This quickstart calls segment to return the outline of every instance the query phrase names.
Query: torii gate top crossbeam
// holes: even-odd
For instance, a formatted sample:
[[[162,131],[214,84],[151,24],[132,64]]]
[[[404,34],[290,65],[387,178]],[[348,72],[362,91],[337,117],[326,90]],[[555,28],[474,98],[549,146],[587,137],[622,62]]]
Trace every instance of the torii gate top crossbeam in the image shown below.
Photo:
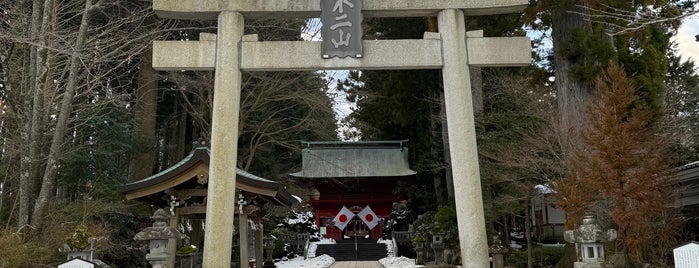
[[[320,0],[153,0],[153,8],[158,16],[163,18],[213,20],[217,18],[218,14],[224,10],[239,12],[247,18],[274,17],[297,18],[311,18],[320,17]],[[528,4],[529,0],[363,0],[363,7],[362,14],[366,17],[419,17],[436,16],[440,10],[449,9],[462,9],[465,15],[470,16],[516,13],[524,9]]]

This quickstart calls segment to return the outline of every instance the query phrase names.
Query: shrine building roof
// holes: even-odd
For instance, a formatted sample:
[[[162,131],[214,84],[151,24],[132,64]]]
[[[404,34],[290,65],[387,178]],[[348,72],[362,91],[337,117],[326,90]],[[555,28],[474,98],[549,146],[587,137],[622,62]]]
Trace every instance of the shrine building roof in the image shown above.
[[[191,153],[182,160],[169,168],[158,173],[138,181],[121,186],[120,191],[126,195],[127,199],[131,200],[133,199],[152,204],[160,203],[167,200],[161,200],[164,193],[172,190],[179,191],[186,191],[190,193],[194,191],[202,191],[204,196],[208,185],[210,152],[209,143],[203,140],[196,142]],[[292,196],[281,183],[265,179],[238,168],[236,168],[237,179],[235,188],[256,195],[277,205],[286,206],[290,206],[299,202],[298,199]]]
[[[699,205],[699,160],[682,166],[677,168],[673,178],[675,183],[679,186],[679,192],[680,202],[682,206],[694,206]]]
[[[302,151],[302,170],[289,175],[302,178],[324,178],[379,177],[402,177],[416,175],[415,171],[411,170],[408,161],[408,148],[403,146],[407,140],[398,141],[343,142],[338,141],[326,142],[304,142],[305,147]]]

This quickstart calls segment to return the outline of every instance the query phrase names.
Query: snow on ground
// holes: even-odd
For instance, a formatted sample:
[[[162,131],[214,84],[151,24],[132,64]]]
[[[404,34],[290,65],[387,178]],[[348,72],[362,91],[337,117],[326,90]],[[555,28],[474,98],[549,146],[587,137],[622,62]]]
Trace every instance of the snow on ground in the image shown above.
[[[324,254],[320,256],[304,260],[303,256],[302,256],[286,261],[275,262],[276,267],[281,268],[308,268],[306,267],[315,268],[325,268],[331,266],[335,262],[334,258]]]
[[[309,258],[304,261],[303,256],[292,259],[285,261],[279,261],[274,264],[279,268],[326,268],[333,264],[335,260],[331,257],[325,254],[314,258]],[[404,257],[387,257],[380,260],[378,262],[386,268],[402,268],[425,267],[421,265],[415,265],[415,260]]]
[[[415,261],[416,260],[405,257],[400,256],[402,257],[389,257],[378,260],[380,261],[378,262],[386,268],[401,268],[422,267],[426,267],[422,265],[415,265]]]
[[[279,261],[274,264],[279,268],[327,268],[335,262],[333,258],[327,255],[315,256],[318,243],[319,244],[333,244],[336,242],[332,239],[322,239],[317,242],[312,242],[309,246],[308,257],[305,261],[302,255],[293,259]],[[392,257],[393,254],[390,240],[380,240],[377,242],[386,244],[388,250],[389,256],[378,261],[386,268],[402,268],[425,267],[421,265],[415,265],[415,261],[416,260],[404,257]]]

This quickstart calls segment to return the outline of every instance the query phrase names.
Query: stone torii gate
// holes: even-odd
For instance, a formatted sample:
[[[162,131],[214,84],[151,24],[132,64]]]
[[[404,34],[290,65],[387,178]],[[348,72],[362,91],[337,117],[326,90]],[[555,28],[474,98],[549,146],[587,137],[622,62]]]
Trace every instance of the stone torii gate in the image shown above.
[[[267,17],[308,18],[320,17],[320,2],[333,0],[153,0],[153,8],[159,17],[181,19],[218,19],[217,35],[203,34],[199,41],[154,41],[153,66],[156,70],[215,70],[210,169],[204,251],[204,267],[217,268],[230,266],[235,196],[236,161],[241,82],[241,71],[339,70],[346,69],[442,69],[455,196],[462,261],[464,267],[489,267],[488,250],[481,190],[470,81],[469,66],[483,67],[500,66],[522,66],[530,64],[531,46],[528,37],[506,37],[484,38],[481,31],[466,33],[464,16],[487,15],[519,12],[528,5],[528,0],[363,0],[362,14],[366,17],[420,17],[437,16],[439,33],[427,33],[421,40],[363,40],[364,54],[362,58],[337,58],[323,59],[320,54],[320,42],[300,41],[259,42],[256,35],[243,35],[244,19]]]

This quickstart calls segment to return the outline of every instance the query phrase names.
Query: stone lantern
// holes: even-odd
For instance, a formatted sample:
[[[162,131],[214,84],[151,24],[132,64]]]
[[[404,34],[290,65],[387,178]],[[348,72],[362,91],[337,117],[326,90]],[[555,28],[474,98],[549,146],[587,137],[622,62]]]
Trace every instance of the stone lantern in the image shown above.
[[[575,243],[578,261],[574,263],[574,268],[598,268],[605,267],[604,242],[616,240],[617,235],[616,230],[610,229],[605,232],[601,228],[594,216],[585,216],[582,221],[582,224],[577,229],[565,231],[564,237],[566,242]]]
[[[276,240],[277,239],[272,236],[268,236],[270,237],[265,237],[263,240],[263,246],[267,255],[265,261],[263,265],[263,268],[272,268],[276,267],[272,258],[273,252],[273,250],[275,246]]]
[[[502,244],[499,233],[497,234],[499,235],[494,235],[492,244],[489,248],[489,253],[491,254],[492,258],[492,267],[495,268],[503,268],[505,264],[504,259],[504,254],[505,254],[509,251],[507,246],[506,248],[506,246]]]
[[[412,240],[413,245],[416,253],[416,257],[415,264],[418,265],[425,265],[426,259],[426,254],[425,243],[425,238],[418,234]]]
[[[149,245],[150,253],[146,255],[146,259],[151,264],[153,268],[165,268],[167,261],[170,256],[167,252],[167,247],[168,239],[175,238],[179,238],[180,234],[175,228],[169,226],[168,221],[171,216],[169,213],[162,209],[158,209],[151,218],[154,220],[152,227],[147,227],[135,235],[134,239],[138,241],[149,241]]]
[[[432,236],[432,248],[434,252],[435,265],[443,262],[444,244],[444,233],[433,233]]]

